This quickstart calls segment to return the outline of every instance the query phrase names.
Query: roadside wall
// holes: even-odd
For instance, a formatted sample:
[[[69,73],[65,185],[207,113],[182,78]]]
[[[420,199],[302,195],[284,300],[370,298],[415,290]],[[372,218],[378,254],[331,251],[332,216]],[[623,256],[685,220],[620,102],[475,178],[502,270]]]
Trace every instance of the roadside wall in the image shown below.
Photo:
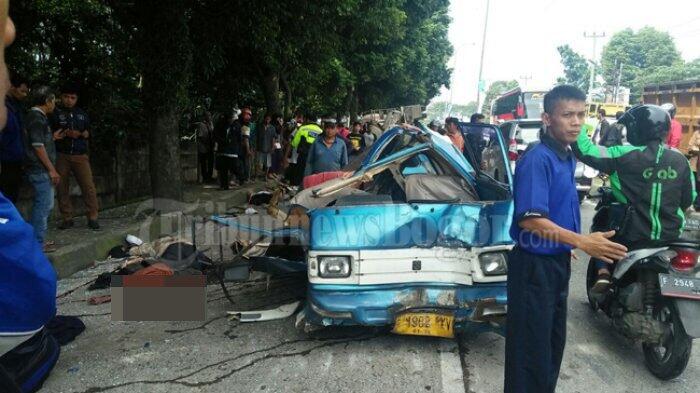
[[[121,205],[150,196],[151,190],[149,168],[149,155],[147,146],[130,147],[120,146],[116,148],[116,154],[108,155],[101,155],[93,152],[90,156],[95,184],[97,190],[100,210],[106,209]],[[185,146],[181,154],[182,174],[184,182],[197,182],[197,157],[196,150],[189,146]],[[25,183],[21,189],[18,209],[26,218],[31,208],[33,190]],[[85,213],[84,206],[82,201],[80,189],[75,179],[71,176],[70,189],[76,217]],[[52,213],[54,220],[59,217],[57,203]]]

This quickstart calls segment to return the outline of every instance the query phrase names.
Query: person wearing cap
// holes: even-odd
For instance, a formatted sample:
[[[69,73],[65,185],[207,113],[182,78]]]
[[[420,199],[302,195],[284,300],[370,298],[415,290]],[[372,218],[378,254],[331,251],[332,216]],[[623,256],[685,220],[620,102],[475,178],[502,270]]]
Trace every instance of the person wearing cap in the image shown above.
[[[316,138],[315,142],[312,144],[308,154],[305,169],[304,176],[312,175],[324,172],[341,171],[348,163],[348,159],[347,148],[345,142],[337,136],[337,127],[334,119],[324,119],[324,125],[323,132],[320,138]]]
[[[64,137],[56,143],[57,154],[56,169],[61,177],[61,181],[57,187],[57,193],[62,222],[58,229],[67,229],[73,227],[73,208],[70,195],[70,174],[74,176],[81,190],[82,197],[87,210],[88,228],[99,231],[100,227],[98,220],[98,204],[96,188],[94,184],[91,166],[88,154],[88,141],[91,136],[91,124],[87,112],[76,106],[78,99],[78,90],[76,86],[68,84],[61,89],[60,104],[51,116],[51,123],[54,131],[62,130]]]

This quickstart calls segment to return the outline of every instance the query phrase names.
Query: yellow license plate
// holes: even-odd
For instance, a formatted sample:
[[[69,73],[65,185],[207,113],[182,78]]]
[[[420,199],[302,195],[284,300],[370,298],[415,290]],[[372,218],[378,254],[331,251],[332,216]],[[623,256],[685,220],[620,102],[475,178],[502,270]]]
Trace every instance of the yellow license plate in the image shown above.
[[[395,318],[395,324],[392,332],[399,334],[408,335],[433,336],[439,337],[454,338],[454,316],[448,315],[429,313],[404,313]]]

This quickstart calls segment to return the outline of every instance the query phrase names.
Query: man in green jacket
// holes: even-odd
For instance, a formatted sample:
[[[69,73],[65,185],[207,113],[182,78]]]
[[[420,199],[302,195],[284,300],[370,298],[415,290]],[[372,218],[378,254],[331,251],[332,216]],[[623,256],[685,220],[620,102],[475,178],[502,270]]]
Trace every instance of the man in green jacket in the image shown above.
[[[630,109],[617,121],[627,127],[627,138],[631,145],[623,145],[607,147],[596,145],[591,141],[583,130],[572,148],[577,158],[585,164],[609,175],[613,194],[616,201],[629,206],[629,216],[623,232],[617,234],[614,240],[626,246],[631,250],[644,248],[664,246],[678,239],[682,233],[685,222],[684,212],[694,201],[696,194],[689,162],[683,154],[664,145],[663,141],[670,129],[670,118],[667,112],[660,107],[653,105],[640,105]],[[593,290],[599,292],[606,291],[610,284],[610,274],[607,264],[597,260],[598,278]]]

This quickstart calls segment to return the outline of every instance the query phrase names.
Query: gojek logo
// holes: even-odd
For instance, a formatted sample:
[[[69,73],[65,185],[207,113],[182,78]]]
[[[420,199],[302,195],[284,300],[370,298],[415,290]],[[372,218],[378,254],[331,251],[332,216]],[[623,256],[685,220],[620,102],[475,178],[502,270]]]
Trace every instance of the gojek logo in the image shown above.
[[[670,166],[666,169],[661,169],[656,172],[656,179],[663,180],[673,180],[677,178],[679,173]],[[651,179],[654,175],[654,168],[650,167],[645,169],[642,174],[644,179],[647,180]]]

